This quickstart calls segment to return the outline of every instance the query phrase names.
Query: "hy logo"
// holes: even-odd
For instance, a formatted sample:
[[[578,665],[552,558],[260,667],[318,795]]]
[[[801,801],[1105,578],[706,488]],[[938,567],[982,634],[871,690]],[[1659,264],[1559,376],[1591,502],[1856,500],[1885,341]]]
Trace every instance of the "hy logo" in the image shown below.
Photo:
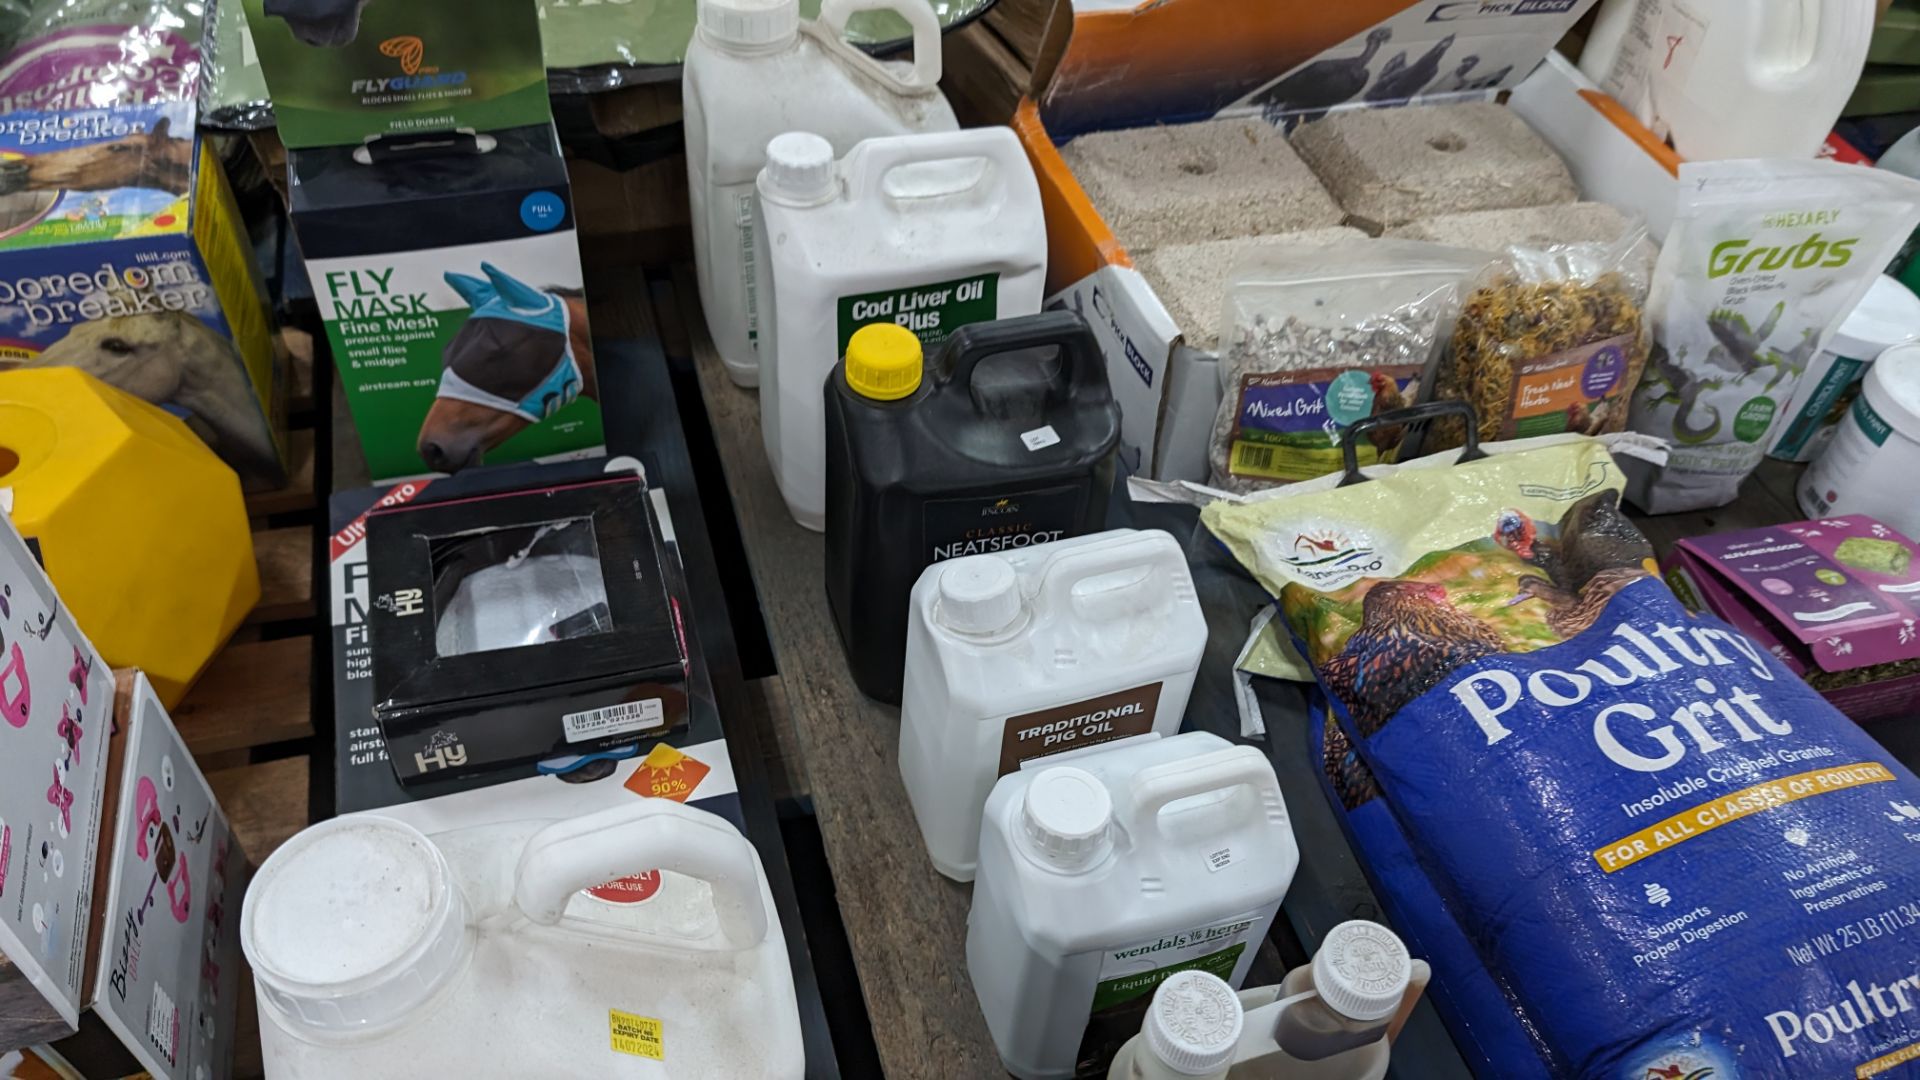
[[[402,72],[407,75],[436,72],[437,68],[423,68],[424,45],[421,38],[411,35],[400,35],[383,40],[378,47],[382,55],[398,60]]]
[[[442,730],[434,733],[429,739],[423,752],[417,752],[415,756],[417,771],[422,774],[436,770],[465,766],[468,760],[466,748],[452,732]]]

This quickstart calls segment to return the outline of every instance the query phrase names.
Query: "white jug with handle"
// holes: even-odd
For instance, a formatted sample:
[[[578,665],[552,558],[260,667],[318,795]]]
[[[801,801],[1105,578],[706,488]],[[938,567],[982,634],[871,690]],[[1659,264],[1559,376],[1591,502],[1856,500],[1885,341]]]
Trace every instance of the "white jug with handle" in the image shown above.
[[[1038,313],[1044,288],[1046,239],[1038,186],[1026,153],[1010,127],[867,139],[836,165],[829,142],[802,130],[773,140],[759,182],[765,235],[770,247],[757,295],[761,298],[761,414],[765,446],[781,493],[796,521],[816,532],[825,528],[825,384],[855,330],[872,322],[893,322],[916,332],[928,353],[961,325]]]
[[[816,23],[800,20],[797,0],[698,0],[696,33],[683,64],[684,123],[697,283],[709,331],[733,381],[742,386],[758,385],[756,342],[763,330],[754,290],[754,267],[766,252],[764,236],[755,231],[754,186],[770,138],[797,128],[821,134],[840,156],[866,137],[956,129],[954,113],[937,86],[942,73],[941,29],[928,0],[824,0]],[[845,41],[847,18],[864,9],[892,11],[904,18],[914,31],[912,63],[879,62]]]
[[[924,571],[911,592],[899,755],[902,777],[930,856],[939,872],[958,881],[972,880],[978,855],[981,811],[994,784],[1029,761],[1150,732],[1178,732],[1208,633],[1181,545],[1163,531],[1118,530],[1037,544],[1032,535],[999,536],[990,517],[982,519],[983,535],[1010,544],[996,552],[938,562]]]
[[[1022,1080],[1052,1080],[1104,1065],[1139,1031],[1158,984],[1177,971],[1201,969],[1239,987],[1298,866],[1299,855],[1275,772],[1263,752],[1200,731],[1036,761],[997,783],[983,813],[979,870],[968,925],[967,968],[1004,1066]]]
[[[1683,159],[1697,161],[1768,157],[1807,158],[1817,155],[1862,73],[1875,19],[1875,0],[1608,0],[1596,21],[1580,63],[1581,70],[1638,116],[1657,136],[1668,139]]]
[[[375,814],[350,815],[312,826],[275,851],[254,877],[243,905],[241,935],[255,977],[266,1075],[270,1078],[377,1078],[458,1075],[681,1078],[802,1076],[805,1057],[787,953],[758,856],[748,841],[724,818],[668,800],[635,798],[631,803],[577,818],[492,824],[428,835],[411,825]]]

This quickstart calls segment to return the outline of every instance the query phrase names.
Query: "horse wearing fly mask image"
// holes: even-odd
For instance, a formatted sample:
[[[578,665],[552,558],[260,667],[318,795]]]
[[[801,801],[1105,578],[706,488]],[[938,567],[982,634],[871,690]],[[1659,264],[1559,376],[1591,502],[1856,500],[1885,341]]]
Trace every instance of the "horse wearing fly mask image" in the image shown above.
[[[443,278],[470,306],[473,314],[443,349],[443,370],[439,391],[422,424],[416,447],[425,465],[436,471],[452,473],[481,464],[486,454],[532,424],[545,421],[580,397],[597,400],[598,386],[584,299],[576,289],[537,289],[486,263],[480,264],[485,278],[448,271]]]

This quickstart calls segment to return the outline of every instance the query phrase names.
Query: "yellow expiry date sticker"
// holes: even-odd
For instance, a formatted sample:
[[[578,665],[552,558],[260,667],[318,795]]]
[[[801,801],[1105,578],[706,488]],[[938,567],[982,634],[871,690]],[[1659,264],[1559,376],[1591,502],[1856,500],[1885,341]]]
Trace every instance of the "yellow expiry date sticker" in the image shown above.
[[[664,1061],[663,1026],[660,1020],[613,1009],[609,1010],[611,1047],[615,1052]]]

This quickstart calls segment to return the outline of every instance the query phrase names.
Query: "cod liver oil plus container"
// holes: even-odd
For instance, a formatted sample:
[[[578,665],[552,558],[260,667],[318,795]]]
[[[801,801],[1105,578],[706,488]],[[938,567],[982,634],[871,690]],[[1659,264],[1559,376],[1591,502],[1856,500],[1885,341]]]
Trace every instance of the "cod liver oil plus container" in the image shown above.
[[[768,252],[756,294],[760,302],[761,419],[766,450],[778,487],[795,521],[817,532],[825,527],[825,422],[822,390],[858,328],[873,323],[901,324],[932,346],[965,325],[1037,313],[1041,308],[1047,243],[1037,181],[1018,137],[1007,127],[868,139],[835,165],[823,140],[791,132],[772,140],[759,182]]]
[[[977,997],[1004,1066],[1020,1080],[1055,1080],[1105,1067],[1141,1026],[1159,984],[1181,970],[1204,970],[1237,987],[1242,981],[1298,866],[1299,855],[1277,779],[1263,752],[1200,731],[1164,738],[1150,738],[1033,764],[1001,779],[988,799],[981,825],[980,866],[968,924],[967,966]]]
[[[938,88],[942,57],[939,22],[926,0],[824,0],[818,22],[801,21],[798,0],[700,0],[697,6],[698,29],[688,47],[683,69],[686,151],[698,290],[709,331],[731,379],[740,386],[757,386],[759,367],[754,343],[761,329],[754,290],[755,263],[765,257],[765,236],[757,231],[755,181],[771,138],[785,131],[805,130],[823,137],[840,156],[868,137],[958,128],[953,112]],[[844,41],[847,15],[866,8],[896,11],[913,28],[913,64],[880,64]]]
[[[1166,736],[1178,732],[1208,635],[1182,547],[1165,532],[1118,530],[990,555],[967,556],[927,568],[911,592],[899,755],[902,777],[930,856],[939,872],[958,881],[972,880],[978,853],[981,808],[996,781],[1031,760],[1153,732]]]
[[[1009,551],[1096,531],[1105,521],[1120,421],[1097,342],[1080,317],[1066,311],[965,326],[948,339],[936,362],[923,371],[921,344],[911,332],[887,322],[857,330],[825,391],[827,486],[827,594],[855,681],[869,697],[897,705],[901,698],[909,593],[925,567],[963,556]]]

